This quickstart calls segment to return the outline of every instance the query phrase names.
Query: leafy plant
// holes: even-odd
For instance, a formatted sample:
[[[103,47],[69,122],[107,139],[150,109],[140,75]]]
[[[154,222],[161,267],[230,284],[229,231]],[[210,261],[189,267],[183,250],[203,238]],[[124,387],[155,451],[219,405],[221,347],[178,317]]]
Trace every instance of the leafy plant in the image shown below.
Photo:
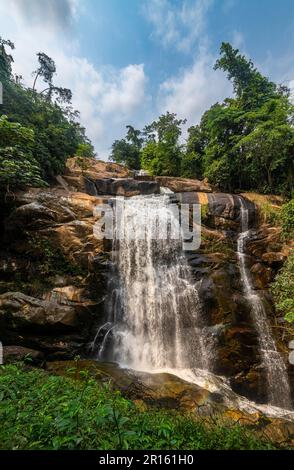
[[[294,322],[294,252],[292,251],[281,269],[277,275],[273,284],[272,285],[272,291],[274,295],[276,302],[276,307],[278,311],[280,311],[288,322]]]
[[[282,206],[281,212],[282,234],[285,239],[288,239],[294,236],[294,198],[287,203]]]
[[[206,420],[197,420],[192,416],[174,411],[151,409],[141,411],[130,401],[123,398],[119,392],[115,392],[109,385],[101,386],[85,374],[80,381],[58,376],[49,375],[44,372],[19,365],[0,366],[0,417],[1,421],[0,434],[0,449],[55,449],[99,449],[103,450],[122,449],[270,449],[275,447],[270,443],[255,437],[253,433],[243,426],[217,421],[208,425]]]

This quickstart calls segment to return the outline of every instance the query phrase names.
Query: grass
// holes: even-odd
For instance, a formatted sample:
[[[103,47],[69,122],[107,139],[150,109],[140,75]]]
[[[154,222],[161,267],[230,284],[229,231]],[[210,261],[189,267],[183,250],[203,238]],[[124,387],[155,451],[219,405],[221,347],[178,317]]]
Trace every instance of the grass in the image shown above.
[[[119,392],[115,392],[108,386],[100,386],[83,371],[84,381],[78,381],[64,377],[49,375],[44,371],[20,365],[6,365],[0,367],[0,449],[91,449],[102,450],[125,449],[172,449],[273,449],[274,445],[259,439],[245,427],[237,424],[227,424],[219,422],[209,426],[203,419],[196,421],[192,416],[174,411],[153,409],[143,410],[130,401],[122,397]]]

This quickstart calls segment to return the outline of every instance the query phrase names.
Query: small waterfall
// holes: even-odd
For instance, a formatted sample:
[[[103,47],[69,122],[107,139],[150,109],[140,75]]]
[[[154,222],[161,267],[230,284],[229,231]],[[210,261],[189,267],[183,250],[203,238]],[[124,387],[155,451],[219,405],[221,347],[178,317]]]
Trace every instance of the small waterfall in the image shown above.
[[[209,351],[211,347],[211,335],[205,327],[202,315],[201,303],[197,291],[197,285],[192,278],[190,268],[186,259],[182,252],[182,240],[173,236],[178,229],[168,194],[167,195],[139,196],[123,200],[121,213],[125,234],[123,239],[114,239],[114,264],[116,268],[116,283],[109,296],[108,311],[108,321],[110,326],[105,335],[97,358],[115,361],[124,366],[139,370],[151,371],[160,370],[190,371],[194,369],[209,369]],[[160,236],[160,223],[168,220],[167,238]]]
[[[244,293],[249,304],[253,321],[258,334],[260,351],[262,360],[262,364],[266,372],[267,382],[268,398],[270,404],[282,407],[286,409],[291,409],[290,389],[288,379],[286,367],[280,354],[277,349],[271,330],[264,305],[258,293],[254,290],[251,279],[250,273],[246,265],[246,241],[250,238],[249,221],[249,213],[244,201],[241,197],[239,198],[240,204],[241,232],[238,237],[237,244],[237,251],[239,262],[241,278]]]

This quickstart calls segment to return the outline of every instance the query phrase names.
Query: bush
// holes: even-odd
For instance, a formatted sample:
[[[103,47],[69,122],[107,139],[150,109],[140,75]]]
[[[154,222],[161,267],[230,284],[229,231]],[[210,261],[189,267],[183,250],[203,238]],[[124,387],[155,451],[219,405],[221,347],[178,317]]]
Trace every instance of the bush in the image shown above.
[[[274,282],[272,286],[272,290],[276,302],[276,306],[277,310],[281,312],[285,317],[288,322],[294,322],[294,257],[294,250],[288,257],[282,268],[276,277]]]
[[[293,237],[294,235],[294,198],[287,203],[282,206],[281,214],[282,232],[283,236],[287,239]]]
[[[175,411],[162,411],[154,409],[141,411],[130,401],[123,398],[119,392],[115,392],[108,386],[100,386],[87,376],[87,372],[81,371],[84,380],[79,381],[64,377],[47,375],[44,371],[31,369],[18,365],[0,366],[0,449],[89,449],[103,450],[120,449],[268,449],[274,447],[270,444],[256,439],[246,428],[236,425],[226,426],[222,423],[215,423],[213,427],[209,427],[202,421],[197,422],[188,415],[181,415]]]
[[[21,188],[27,185],[32,186],[42,186],[45,184],[41,177],[41,169],[37,161],[33,156],[32,149],[35,141],[33,129],[25,127],[18,123],[13,123],[8,120],[7,116],[2,115],[0,118],[0,189],[8,191],[10,187],[15,188]]]

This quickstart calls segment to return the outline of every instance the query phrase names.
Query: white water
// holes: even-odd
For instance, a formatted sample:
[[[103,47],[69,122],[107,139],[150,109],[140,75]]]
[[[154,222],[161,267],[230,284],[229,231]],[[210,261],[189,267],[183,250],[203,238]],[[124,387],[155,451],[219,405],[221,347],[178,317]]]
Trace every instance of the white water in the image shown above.
[[[276,347],[261,298],[254,290],[246,264],[245,246],[250,234],[248,220],[248,211],[244,202],[240,197],[242,230],[239,236],[237,245],[241,277],[244,293],[249,303],[254,324],[258,333],[262,364],[266,372],[270,405],[258,405],[232,392],[227,378],[216,376],[210,372],[214,354],[213,350],[214,346],[212,331],[206,326],[195,280],[191,278],[190,268],[183,254],[181,240],[171,238],[154,240],[154,228],[160,226],[160,221],[170,217],[171,233],[174,223],[167,193],[159,196],[135,197],[123,201],[123,223],[127,231],[125,240],[114,239],[113,261],[116,268],[115,282],[110,291],[108,301],[108,317],[105,324],[99,328],[93,341],[94,345],[98,336],[102,337],[97,359],[115,361],[123,367],[146,372],[168,372],[201,386],[212,392],[217,391],[221,393],[228,405],[250,412],[262,411],[270,416],[294,418],[294,412],[285,411],[291,409],[290,392],[285,365]]]
[[[100,348],[99,357],[113,360],[124,366],[139,370],[154,371],[161,369],[174,369],[185,371],[195,368],[209,369],[209,356],[211,337],[202,318],[202,311],[195,281],[191,277],[190,268],[182,252],[181,239],[173,239],[171,234],[177,231],[177,222],[174,218],[167,194],[158,196],[140,196],[123,200],[122,221],[126,231],[124,239],[115,240],[114,260],[117,270],[117,283],[110,296],[108,309],[109,313],[108,321],[110,326]],[[160,224],[168,218],[169,222],[168,239],[154,239],[160,233]],[[111,348],[107,348],[109,335],[111,330]]]
[[[249,227],[249,217],[248,210],[243,199],[239,197],[240,205],[241,229],[237,242],[237,252],[239,260],[240,271],[244,294],[249,304],[251,314],[258,336],[262,365],[265,370],[267,382],[268,399],[270,404],[287,409],[291,409],[290,385],[289,385],[286,367],[282,358],[277,349],[271,330],[264,305],[259,295],[254,289],[252,284],[251,277],[246,265],[246,241],[250,238],[251,234]]]

